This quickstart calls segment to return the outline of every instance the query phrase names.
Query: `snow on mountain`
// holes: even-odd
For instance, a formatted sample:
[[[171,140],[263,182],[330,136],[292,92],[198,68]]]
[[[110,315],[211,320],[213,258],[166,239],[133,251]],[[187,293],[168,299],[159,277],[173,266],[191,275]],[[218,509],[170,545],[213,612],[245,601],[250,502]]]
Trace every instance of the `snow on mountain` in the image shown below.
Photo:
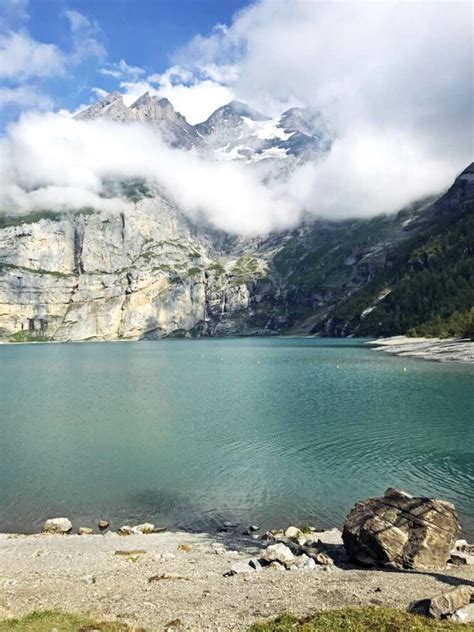
[[[316,159],[328,151],[331,144],[331,137],[320,113],[305,108],[293,108],[283,113],[280,117],[272,118],[250,107],[244,103],[235,100],[219,108],[205,121],[194,126],[189,124],[167,99],[158,99],[147,92],[129,106],[125,105],[122,94],[115,92],[105,96],[101,100],[79,113],[76,118],[83,120],[105,118],[115,121],[135,121],[147,123],[159,129],[165,142],[171,146],[187,149],[196,148],[214,159],[237,160],[252,163],[262,163],[262,161],[272,161],[288,169],[293,162]]]

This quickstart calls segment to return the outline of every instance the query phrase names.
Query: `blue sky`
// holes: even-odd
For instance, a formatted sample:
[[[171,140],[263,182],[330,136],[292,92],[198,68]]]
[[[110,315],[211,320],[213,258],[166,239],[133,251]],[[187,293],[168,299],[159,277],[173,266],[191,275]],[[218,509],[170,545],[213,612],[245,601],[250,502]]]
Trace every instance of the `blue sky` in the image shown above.
[[[246,0],[30,0],[4,0],[0,36],[13,32],[25,34],[35,42],[54,45],[64,55],[75,56],[74,47],[81,51],[84,34],[97,43],[97,50],[83,54],[80,60],[65,62],[61,72],[28,77],[28,89],[45,96],[43,105],[72,110],[98,97],[90,90],[96,87],[108,91],[116,90],[121,82],[115,77],[101,73],[101,69],[112,69],[113,65],[124,59],[129,66],[143,69],[139,76],[143,79],[150,75],[163,72],[172,65],[174,55],[197,35],[209,36],[216,26],[228,24],[239,10],[251,4]],[[14,100],[12,90],[26,84],[13,75],[2,80],[3,89],[9,89],[10,101],[5,103],[1,113],[3,124],[15,119],[25,107],[25,99]],[[78,31],[78,42],[74,42],[73,26],[68,16],[72,12],[83,17],[85,23]]]
[[[175,50],[184,45],[194,36],[199,33],[207,35],[217,23],[229,23],[233,14],[250,2],[243,0],[46,0],[30,0],[29,9],[30,16],[29,29],[33,36],[39,40],[57,43],[65,47],[70,44],[64,17],[65,10],[76,10],[91,20],[96,21],[102,32],[102,38],[106,47],[110,61],[125,59],[132,65],[146,67],[149,71],[162,72],[169,65],[171,56]]]

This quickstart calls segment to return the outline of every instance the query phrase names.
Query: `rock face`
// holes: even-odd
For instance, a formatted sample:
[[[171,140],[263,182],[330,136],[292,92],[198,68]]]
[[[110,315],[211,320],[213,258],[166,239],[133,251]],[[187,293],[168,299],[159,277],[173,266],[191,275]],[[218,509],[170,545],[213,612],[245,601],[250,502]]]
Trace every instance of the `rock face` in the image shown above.
[[[419,600],[410,604],[409,611],[414,613],[421,614],[437,619],[444,619],[449,617],[461,609],[469,605],[471,600],[474,596],[474,591],[470,586],[464,585],[460,585],[445,592],[428,599]]]
[[[354,562],[369,566],[382,566],[398,568],[440,568],[445,567],[454,544],[460,532],[460,527],[454,506],[446,501],[426,498],[417,498],[390,488],[382,498],[373,498],[357,503],[345,521],[342,538],[350,559]]]
[[[43,533],[62,534],[69,533],[72,529],[72,524],[68,518],[60,517],[62,518],[57,518],[49,519],[44,523],[43,528]]]
[[[68,213],[57,216],[51,214],[12,222],[0,230],[0,339],[17,342],[159,338],[169,335],[221,335],[245,332],[246,326],[241,316],[244,311],[248,321],[258,298],[250,298],[249,286],[256,286],[269,264],[263,257],[243,256],[239,248],[231,254],[213,245],[205,235],[198,235],[182,213],[161,197],[141,197],[134,205],[134,211],[126,216],[119,213]],[[267,291],[275,291],[269,283]]]

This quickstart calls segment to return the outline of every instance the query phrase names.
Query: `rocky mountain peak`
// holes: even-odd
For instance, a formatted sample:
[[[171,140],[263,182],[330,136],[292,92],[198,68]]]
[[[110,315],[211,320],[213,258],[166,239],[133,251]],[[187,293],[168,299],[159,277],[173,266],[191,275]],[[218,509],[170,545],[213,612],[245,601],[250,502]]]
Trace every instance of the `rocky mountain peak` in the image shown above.
[[[92,105],[78,113],[75,118],[82,120],[101,118],[105,117],[114,120],[120,120],[127,108],[123,100],[123,95],[118,92],[111,92]]]

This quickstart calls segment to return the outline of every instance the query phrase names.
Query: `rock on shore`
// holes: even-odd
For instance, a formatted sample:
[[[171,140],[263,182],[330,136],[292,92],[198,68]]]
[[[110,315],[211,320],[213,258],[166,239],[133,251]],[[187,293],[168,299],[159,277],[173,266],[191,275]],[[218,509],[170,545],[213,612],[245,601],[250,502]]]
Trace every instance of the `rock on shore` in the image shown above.
[[[346,549],[350,557],[354,562],[370,566],[381,566],[416,569],[445,567],[461,529],[454,506],[446,501],[417,497],[389,488],[382,497],[370,499],[357,503],[348,516],[344,525],[343,538]]]
[[[393,336],[395,337],[383,338],[368,342],[367,345],[371,346],[376,350],[403,357],[410,357],[443,362],[458,362],[474,364],[474,342],[465,339],[455,338],[442,339],[438,338],[413,338],[405,336]]]

